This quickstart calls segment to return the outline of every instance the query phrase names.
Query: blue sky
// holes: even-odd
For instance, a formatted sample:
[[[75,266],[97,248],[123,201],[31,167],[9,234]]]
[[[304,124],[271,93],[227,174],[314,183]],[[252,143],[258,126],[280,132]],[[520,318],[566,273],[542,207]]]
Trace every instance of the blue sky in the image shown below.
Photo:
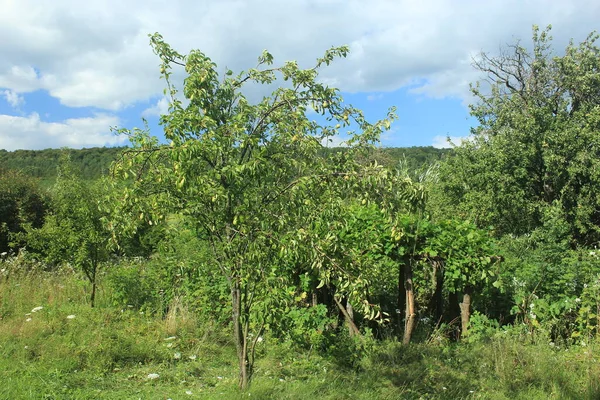
[[[257,56],[266,48],[275,56],[276,63],[292,59],[307,67],[330,46],[346,44],[350,46],[350,55],[322,72],[322,79],[332,86],[340,88],[346,101],[363,110],[372,121],[383,117],[390,106],[397,106],[399,119],[382,139],[383,146],[446,146],[445,137],[450,136],[458,143],[476,122],[469,118],[467,105],[471,100],[467,84],[481,78],[471,66],[471,60],[483,51],[493,54],[503,45],[520,39],[525,47],[530,44],[532,24],[551,25],[556,51],[562,50],[571,38],[581,42],[596,27],[600,17],[600,2],[584,0],[560,1],[474,0],[372,0],[368,2],[355,0],[228,0],[198,1],[184,0],[169,2],[133,0],[126,1],[104,0],[43,2],[32,0],[9,1],[4,3],[0,15],[0,147],[8,150],[71,147],[75,148],[126,144],[126,139],[110,133],[111,126],[130,128],[142,126],[141,117],[147,118],[154,134],[159,134],[158,116],[168,105],[162,95],[163,81],[158,79],[158,61],[148,44],[148,33],[160,32],[168,43],[184,54],[194,47],[202,50],[220,66],[237,71],[255,66]]]

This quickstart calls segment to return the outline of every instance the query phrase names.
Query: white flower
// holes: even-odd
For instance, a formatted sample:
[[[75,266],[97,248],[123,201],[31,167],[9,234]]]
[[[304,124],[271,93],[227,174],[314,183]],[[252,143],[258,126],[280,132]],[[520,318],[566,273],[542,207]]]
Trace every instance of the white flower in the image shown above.
[[[580,303],[581,301],[581,299],[580,298],[576,298],[575,301],[576,303]]]
[[[147,375],[147,379],[154,380],[159,378],[159,374],[155,373],[151,373]]]
[[[173,359],[181,359],[181,353],[179,352],[175,352],[173,357],[175,358]]]
[[[259,343],[263,342],[263,339],[260,335],[257,339],[258,344]]]
[[[26,322],[28,322],[32,321],[32,318],[28,318],[27,317]]]
[[[224,378],[221,376],[217,376],[217,379],[221,380]]]
[[[195,355],[190,355],[188,358],[193,361],[194,360],[196,360],[197,356]]]
[[[37,312],[43,309],[43,307],[41,306],[39,306],[34,308],[30,311],[33,313]]]
[[[73,319],[77,316],[73,315],[69,315],[65,318],[69,319]]]
[[[186,390],[185,394],[186,393],[187,395],[191,395],[194,393],[190,390]]]

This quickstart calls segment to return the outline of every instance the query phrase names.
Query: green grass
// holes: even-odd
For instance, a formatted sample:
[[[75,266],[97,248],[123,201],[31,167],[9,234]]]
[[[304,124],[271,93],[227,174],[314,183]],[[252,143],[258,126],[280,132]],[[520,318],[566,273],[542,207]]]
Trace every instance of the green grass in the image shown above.
[[[327,354],[298,350],[288,343],[275,343],[272,339],[263,343],[251,388],[247,393],[240,393],[237,388],[234,345],[230,342],[226,328],[198,320],[183,307],[172,307],[178,311],[163,318],[145,314],[130,308],[114,307],[110,294],[100,289],[97,308],[91,309],[87,304],[87,286],[71,272],[49,274],[40,272],[33,274],[0,276],[0,399],[238,399],[243,398],[270,399],[600,399],[600,367],[597,357],[598,346],[592,343],[586,347],[555,348],[543,343],[526,342],[511,334],[501,335],[483,342],[447,345],[417,344],[406,346],[387,341],[375,344],[374,349],[351,366],[345,364],[344,347]],[[149,374],[159,374],[158,379],[149,379]],[[36,312],[30,312],[38,306],[44,307]]]

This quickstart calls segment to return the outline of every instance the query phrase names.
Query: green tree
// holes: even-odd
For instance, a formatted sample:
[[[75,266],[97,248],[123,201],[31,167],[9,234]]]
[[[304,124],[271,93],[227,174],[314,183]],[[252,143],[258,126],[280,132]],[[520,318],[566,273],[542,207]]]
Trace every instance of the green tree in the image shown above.
[[[48,202],[45,193],[42,192],[36,180],[17,171],[5,170],[0,169],[0,252],[7,252],[10,248],[10,244],[11,236],[25,230],[27,226],[36,227],[40,227],[44,222],[44,217],[48,208]]]
[[[588,245],[600,240],[600,199],[596,189],[600,183],[600,143],[597,138],[600,127],[600,50],[596,44],[598,36],[595,32],[577,46],[572,41],[561,56],[554,56],[551,46],[550,27],[542,31],[533,27],[533,49],[530,51],[518,42],[504,49],[499,56],[482,55],[473,65],[488,77],[485,81],[471,88],[478,102],[471,106],[471,113],[480,123],[472,132],[471,139],[455,149],[454,154],[442,168],[441,190],[439,194],[447,207],[447,214],[458,214],[474,221],[481,227],[493,225],[498,233],[524,234],[542,225],[544,209],[556,204],[561,208],[576,242]]]
[[[140,217],[151,223],[157,222],[167,213],[182,213],[195,224],[196,230],[210,245],[215,262],[230,287],[233,334],[238,356],[241,388],[246,388],[252,373],[255,345],[272,313],[271,298],[285,291],[286,266],[275,262],[281,247],[280,239],[304,209],[320,206],[310,202],[308,188],[316,181],[320,182],[349,175],[342,171],[332,172],[322,168],[324,159],[316,156],[323,139],[335,135],[342,125],[355,127],[359,133],[351,133],[350,146],[366,146],[379,138],[380,132],[389,127],[393,115],[375,124],[369,124],[359,110],[344,105],[338,91],[317,81],[318,70],[338,57],[346,56],[348,49],[344,47],[329,49],[313,68],[300,69],[295,62],[288,62],[280,67],[271,67],[274,58],[266,51],[260,57],[257,67],[236,75],[228,69],[223,79],[219,78],[216,65],[200,51],[194,50],[187,55],[178,54],[157,34],[151,36],[151,44],[161,60],[161,73],[167,84],[166,91],[171,100],[169,113],[160,119],[169,145],[162,146],[144,130],[120,131],[131,136],[132,147],[118,168],[126,177],[135,176],[134,184],[123,195],[121,203],[138,207]],[[282,85],[256,104],[249,103],[243,89],[250,85],[276,84]],[[183,84],[183,102],[172,78],[172,67],[184,67],[187,75]],[[309,107],[334,126],[320,124],[308,118]]]
[[[94,308],[95,302],[97,279],[97,275],[100,263],[108,258],[110,235],[102,221],[107,217],[100,209],[100,202],[103,197],[103,187],[99,181],[93,184],[86,183],[76,176],[67,154],[61,161],[57,181],[52,191],[52,200],[51,213],[47,216],[43,227],[29,229],[25,238],[28,249],[39,255],[48,263],[55,264],[70,263],[81,270],[91,284],[90,304]]]

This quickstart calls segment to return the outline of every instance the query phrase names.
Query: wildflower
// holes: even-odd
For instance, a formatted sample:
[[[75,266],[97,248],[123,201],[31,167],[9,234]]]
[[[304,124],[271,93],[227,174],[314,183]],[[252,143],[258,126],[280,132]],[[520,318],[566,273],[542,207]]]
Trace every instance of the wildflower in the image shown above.
[[[576,298],[575,301],[576,303],[580,303],[581,301],[581,299],[580,298]]]
[[[221,376],[217,376],[217,379],[221,380],[224,378]]]
[[[195,355],[190,355],[188,358],[193,361],[194,360],[196,360],[197,356]]]
[[[70,319],[74,319],[75,317],[75,315],[69,315],[65,318]]]
[[[194,393],[190,390],[186,390],[185,394],[186,393],[187,395],[191,395]]]
[[[179,352],[175,352],[173,357],[175,358],[173,359],[181,359],[181,353]]]
[[[151,373],[147,375],[147,379],[154,380],[159,378],[159,374],[155,373]]]
[[[258,344],[259,343],[263,342],[263,339],[260,335],[257,339]]]
[[[39,306],[34,308],[30,311],[33,313],[37,312],[43,309],[43,307],[41,306]]]

